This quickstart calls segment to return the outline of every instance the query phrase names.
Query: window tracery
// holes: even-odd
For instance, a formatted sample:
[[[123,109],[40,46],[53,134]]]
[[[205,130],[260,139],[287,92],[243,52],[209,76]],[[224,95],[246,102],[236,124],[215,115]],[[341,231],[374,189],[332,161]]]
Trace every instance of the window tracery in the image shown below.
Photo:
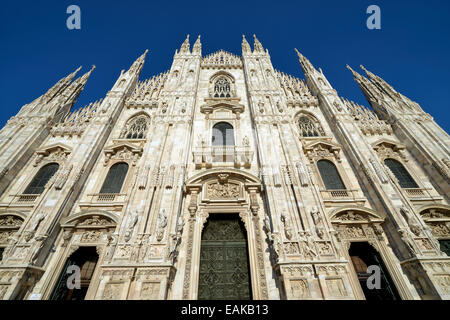
[[[214,86],[214,98],[230,98],[231,96],[231,85],[230,81],[226,77],[222,76],[215,81]]]
[[[145,138],[149,125],[149,121],[148,116],[144,115],[140,115],[135,117],[134,117],[128,121],[123,131],[122,130],[121,138],[126,139],[141,139]]]
[[[307,115],[301,115],[298,119],[297,121],[300,132],[300,135],[304,137],[316,137],[322,136],[326,135],[322,127],[318,121]]]

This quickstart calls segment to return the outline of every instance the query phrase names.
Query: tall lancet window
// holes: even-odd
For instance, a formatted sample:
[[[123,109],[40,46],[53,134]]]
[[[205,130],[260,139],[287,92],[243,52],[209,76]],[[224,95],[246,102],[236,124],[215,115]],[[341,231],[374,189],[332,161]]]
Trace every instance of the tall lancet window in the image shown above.
[[[298,123],[300,131],[301,136],[306,137],[315,137],[322,136],[324,135],[324,131],[321,126],[319,122],[306,115],[303,115],[298,118]]]
[[[121,138],[126,139],[141,139],[145,138],[149,125],[149,118],[145,115],[141,115],[134,117],[128,121],[123,131],[122,130]]]
[[[346,189],[344,184],[335,165],[331,161],[325,160],[318,160],[317,164],[322,180],[327,190],[344,190]]]
[[[128,170],[128,164],[123,162],[112,165],[108,173],[99,194],[116,194],[120,193],[124,181]]]
[[[31,182],[27,187],[24,192],[24,194],[41,194],[44,190],[46,185],[53,176],[57,171],[59,169],[59,165],[56,163],[51,163],[42,167],[35,176]]]
[[[231,97],[231,86],[230,82],[226,77],[222,76],[216,80],[216,81],[214,85],[214,97],[217,98],[227,98]]]
[[[215,146],[234,146],[235,142],[234,141],[234,130],[232,125],[226,122],[219,122],[213,126],[212,139],[212,145]]]
[[[405,168],[399,161],[392,159],[385,159],[384,162],[386,166],[390,169],[397,179],[399,183],[402,188],[420,188]]]

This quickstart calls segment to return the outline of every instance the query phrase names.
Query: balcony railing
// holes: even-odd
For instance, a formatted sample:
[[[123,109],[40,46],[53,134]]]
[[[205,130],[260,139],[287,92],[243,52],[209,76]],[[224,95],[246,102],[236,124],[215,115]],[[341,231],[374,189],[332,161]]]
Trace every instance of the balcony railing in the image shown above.
[[[325,189],[320,191],[324,199],[354,199],[355,201],[357,194],[358,190],[341,189],[335,190],[331,190]]]
[[[404,188],[404,189],[408,196],[413,197],[421,197],[425,196],[425,193],[426,189],[418,188]]]
[[[97,194],[87,194],[88,198],[90,198],[90,202],[99,203],[124,202],[126,198],[126,194],[114,193],[101,193]]]
[[[202,147],[194,148],[193,152],[194,160],[197,169],[204,167],[211,167],[215,163],[234,163],[234,167],[241,167],[250,168],[253,157],[254,152],[249,150],[251,149],[245,145],[245,147],[229,146],[206,146]]]
[[[20,194],[15,196],[18,198],[16,202],[19,203],[29,204],[34,203],[36,199],[41,195],[39,194]]]

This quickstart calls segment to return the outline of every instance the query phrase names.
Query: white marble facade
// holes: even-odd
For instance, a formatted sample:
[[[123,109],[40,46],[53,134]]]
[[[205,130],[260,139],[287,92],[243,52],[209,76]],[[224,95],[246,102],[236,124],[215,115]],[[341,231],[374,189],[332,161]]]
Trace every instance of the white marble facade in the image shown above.
[[[138,79],[147,51],[127,71],[123,71],[105,98],[78,110],[72,107],[94,68],[75,80],[77,71],[62,79],[45,94],[21,109],[0,132],[0,247],[2,251],[0,266],[0,299],[51,299],[69,257],[83,248],[93,248],[98,258],[84,299],[194,299],[198,298],[199,266],[202,230],[211,213],[233,213],[244,223],[247,236],[251,294],[253,299],[366,299],[348,250],[355,243],[365,243],[378,253],[400,299],[450,299],[450,259],[441,249],[442,242],[450,240],[449,135],[416,103],[396,91],[382,79],[368,71],[363,76],[349,68],[371,106],[371,110],[340,97],[320,68],[316,69],[301,53],[297,52],[306,79],[301,80],[274,69],[268,52],[255,37],[253,51],[244,36],[241,57],[222,50],[204,57],[199,36],[191,49],[188,37],[174,56],[170,70],[145,80]],[[129,166],[121,189],[106,193],[101,190],[110,168],[119,162]],[[325,183],[317,165],[323,159],[334,165],[344,186],[331,190]],[[234,143],[223,148],[212,143],[213,126],[224,121],[233,127],[230,136]],[[57,171],[39,192],[32,193],[28,187],[42,167],[57,163]],[[413,188],[405,187],[385,164],[385,159],[393,159],[404,166],[416,184]]]

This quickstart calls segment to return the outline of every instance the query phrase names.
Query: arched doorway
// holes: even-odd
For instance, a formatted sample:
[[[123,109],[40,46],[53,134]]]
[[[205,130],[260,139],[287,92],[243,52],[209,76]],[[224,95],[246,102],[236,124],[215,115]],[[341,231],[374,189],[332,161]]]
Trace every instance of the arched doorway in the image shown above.
[[[378,252],[367,242],[352,242],[349,249],[349,254],[351,259],[363,292],[365,296],[366,300],[400,300],[400,297],[392,280]],[[374,273],[368,273],[368,267],[372,265],[378,266],[380,271],[380,279],[381,289],[374,288],[370,290],[367,285],[367,279]]]
[[[68,258],[60,275],[50,299],[53,300],[84,300],[97,264],[99,256],[96,251],[96,247],[81,247]],[[67,281],[70,276],[74,274],[74,272],[68,272],[68,268],[73,265],[80,267],[80,289],[75,288],[71,289],[67,287]]]
[[[199,283],[198,290],[198,300],[250,300],[252,295],[251,292],[249,258],[246,231],[237,214],[211,214],[205,226],[201,240]]]

